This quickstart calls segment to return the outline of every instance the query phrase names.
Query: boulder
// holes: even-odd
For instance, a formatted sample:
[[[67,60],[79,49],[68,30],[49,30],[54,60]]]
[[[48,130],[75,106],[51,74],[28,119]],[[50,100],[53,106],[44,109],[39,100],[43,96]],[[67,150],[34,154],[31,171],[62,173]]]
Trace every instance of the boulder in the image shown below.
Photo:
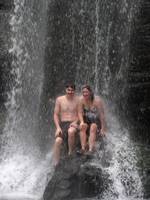
[[[74,156],[64,158],[60,161],[59,165],[55,168],[55,171],[52,178],[51,179],[48,183],[44,193],[43,199],[46,200],[68,200],[76,198],[81,198],[94,197],[96,196],[102,191],[103,187],[102,172],[101,168],[99,168],[90,164],[91,157],[84,155],[81,156],[77,155],[72,155]]]

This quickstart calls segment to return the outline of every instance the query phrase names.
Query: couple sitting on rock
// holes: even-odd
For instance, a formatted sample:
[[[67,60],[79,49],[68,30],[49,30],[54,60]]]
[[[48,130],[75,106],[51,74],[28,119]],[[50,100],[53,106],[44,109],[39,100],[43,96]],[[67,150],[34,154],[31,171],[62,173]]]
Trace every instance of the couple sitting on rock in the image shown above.
[[[92,89],[87,85],[82,86],[82,95],[83,96],[79,97],[75,95],[75,84],[66,84],[65,95],[61,96],[56,99],[54,111],[54,123],[56,128],[55,137],[55,141],[53,151],[53,159],[55,167],[58,163],[60,158],[60,152],[62,143],[64,142],[68,144],[68,155],[71,155],[73,153],[75,140],[75,136],[79,133],[80,137],[80,143],[81,145],[80,154],[89,153],[93,153],[95,146],[96,135],[99,134],[103,137],[105,135],[104,114],[104,110],[102,100],[98,97],[94,96]]]

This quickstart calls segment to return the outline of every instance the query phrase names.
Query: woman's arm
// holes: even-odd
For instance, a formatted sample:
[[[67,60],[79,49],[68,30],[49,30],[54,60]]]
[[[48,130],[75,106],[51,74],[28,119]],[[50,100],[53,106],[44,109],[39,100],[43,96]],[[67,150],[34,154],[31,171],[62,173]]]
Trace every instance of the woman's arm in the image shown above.
[[[97,102],[97,106],[99,111],[99,118],[101,126],[101,134],[104,135],[105,135],[106,128],[105,124],[105,120],[104,107],[102,102],[100,98]]]

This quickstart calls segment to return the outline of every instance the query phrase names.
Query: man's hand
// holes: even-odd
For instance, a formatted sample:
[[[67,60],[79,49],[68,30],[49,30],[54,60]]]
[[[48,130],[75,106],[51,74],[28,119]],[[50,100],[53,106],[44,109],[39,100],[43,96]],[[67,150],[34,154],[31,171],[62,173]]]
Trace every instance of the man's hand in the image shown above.
[[[80,129],[86,129],[87,128],[87,124],[83,122],[81,122],[80,125]]]
[[[55,134],[55,138],[61,136],[62,136],[62,132],[61,128],[57,128]]]
[[[72,127],[76,129],[78,128],[77,122],[75,121],[76,122],[72,122],[70,125],[70,127]]]

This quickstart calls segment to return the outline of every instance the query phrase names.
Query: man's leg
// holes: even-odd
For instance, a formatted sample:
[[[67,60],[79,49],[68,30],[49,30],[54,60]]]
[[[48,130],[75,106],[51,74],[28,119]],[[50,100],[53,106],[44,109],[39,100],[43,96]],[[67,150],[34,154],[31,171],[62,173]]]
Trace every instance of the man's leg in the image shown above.
[[[81,150],[84,152],[86,148],[86,140],[87,138],[86,133],[88,126],[89,125],[86,124],[82,125],[82,127],[80,127],[80,138],[81,146]]]
[[[73,151],[74,147],[75,139],[75,135],[77,131],[76,128],[72,127],[71,126],[68,130],[68,155],[71,155]]]
[[[57,137],[55,140],[53,151],[53,161],[55,166],[59,163],[60,155],[60,151],[61,145],[63,141],[64,140],[60,137]]]
[[[90,127],[90,131],[89,140],[89,151],[93,151],[95,147],[96,133],[97,129],[97,125],[94,123],[92,123]]]

